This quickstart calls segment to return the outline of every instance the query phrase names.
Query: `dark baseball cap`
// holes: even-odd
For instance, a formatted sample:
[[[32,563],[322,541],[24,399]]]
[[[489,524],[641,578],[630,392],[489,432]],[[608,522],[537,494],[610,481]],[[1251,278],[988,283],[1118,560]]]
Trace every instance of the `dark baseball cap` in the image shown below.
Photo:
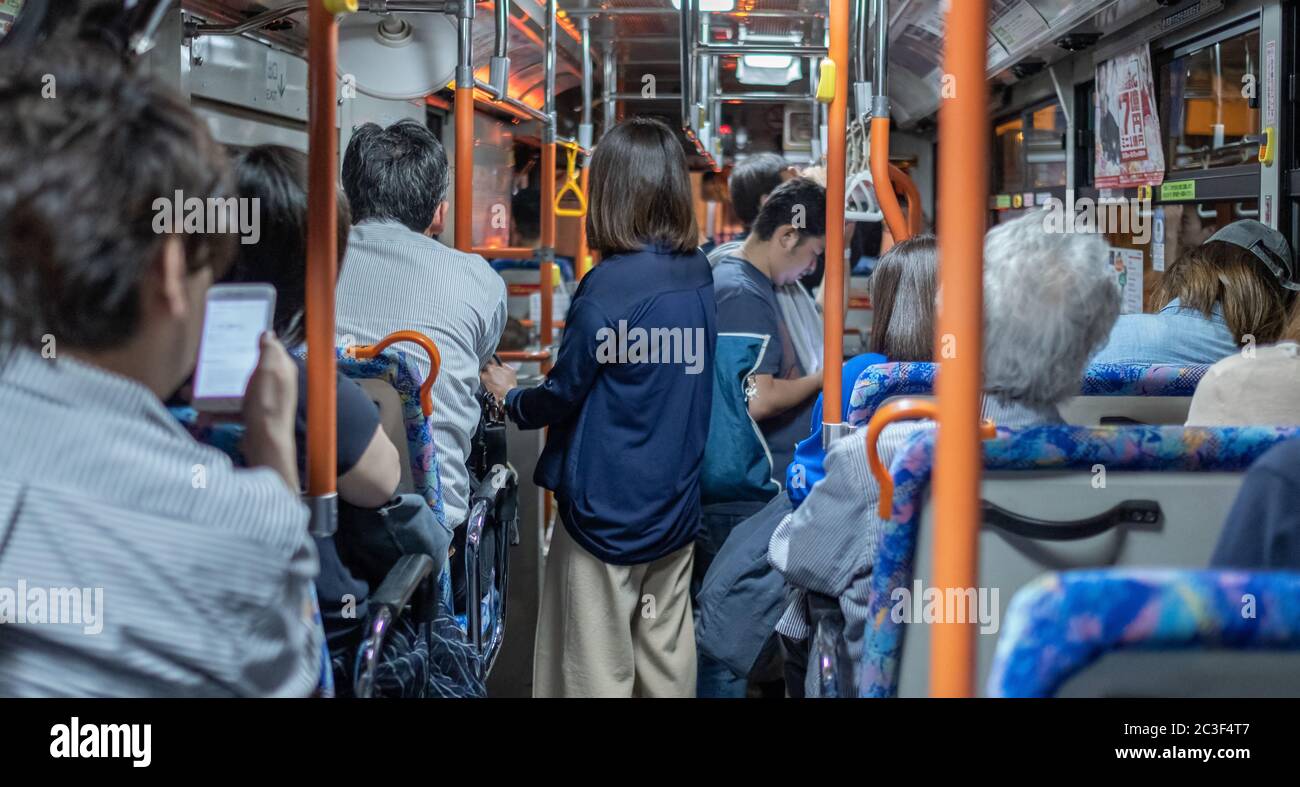
[[[1300,284],[1295,277],[1295,265],[1290,246],[1284,236],[1278,231],[1258,221],[1247,219],[1234,222],[1219,230],[1207,239],[1205,243],[1217,241],[1231,244],[1249,251],[1262,262],[1274,275],[1282,286],[1290,290],[1300,290]]]

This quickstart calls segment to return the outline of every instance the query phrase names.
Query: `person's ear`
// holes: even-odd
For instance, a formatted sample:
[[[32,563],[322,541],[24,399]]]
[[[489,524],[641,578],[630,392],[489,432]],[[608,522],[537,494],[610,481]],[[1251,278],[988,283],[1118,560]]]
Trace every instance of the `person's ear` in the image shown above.
[[[798,244],[799,236],[799,231],[791,225],[784,225],[778,232],[779,241],[783,250],[787,252],[791,251]]]
[[[435,210],[433,218],[430,225],[425,234],[432,238],[441,235],[445,229],[445,221],[449,205],[449,201],[443,200]]]
[[[180,238],[175,235],[168,235],[161,245],[152,263],[152,275],[147,279],[153,283],[141,295],[147,302],[146,310],[155,309],[167,317],[177,319],[184,317],[190,308],[188,286],[189,273],[187,269],[185,250]]]

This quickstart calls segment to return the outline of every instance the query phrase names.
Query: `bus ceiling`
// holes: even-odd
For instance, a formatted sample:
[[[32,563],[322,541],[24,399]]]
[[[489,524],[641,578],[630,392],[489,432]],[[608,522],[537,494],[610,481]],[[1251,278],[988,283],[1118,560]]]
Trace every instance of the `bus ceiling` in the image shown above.
[[[683,139],[695,167],[718,167],[738,153],[773,148],[812,162],[823,154],[826,107],[816,102],[819,65],[827,50],[829,35],[826,0],[559,0],[555,80],[558,135],[577,139],[581,133],[584,55],[593,78],[586,81],[590,122],[598,133],[624,114],[657,114],[683,126]],[[1162,10],[1186,17],[1206,0],[989,0],[987,77],[996,88],[1048,72],[1057,83],[1052,66],[1098,44],[1102,37]],[[942,68],[945,0],[887,0],[888,96],[892,121],[901,129],[931,130],[944,91],[953,89]],[[474,75],[481,87],[499,82],[502,49],[509,58],[508,95],[518,106],[517,119],[537,118],[545,102],[545,0],[516,0],[510,3],[504,43],[493,1],[477,2],[472,28]],[[301,54],[307,45],[304,0],[182,0],[189,36],[245,34]],[[868,114],[879,47],[875,0],[853,0],[850,83],[854,85],[850,117]],[[392,11],[406,5],[438,5],[424,0],[383,0]],[[754,140],[765,133],[776,140]]]

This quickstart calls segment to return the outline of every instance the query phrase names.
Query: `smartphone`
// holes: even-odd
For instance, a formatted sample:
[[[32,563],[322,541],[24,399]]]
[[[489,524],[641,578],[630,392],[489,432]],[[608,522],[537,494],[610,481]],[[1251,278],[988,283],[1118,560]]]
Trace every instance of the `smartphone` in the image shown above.
[[[193,388],[193,405],[197,411],[216,413],[240,412],[247,386],[260,358],[260,335],[272,328],[276,296],[275,288],[266,284],[232,284],[211,286],[207,294],[205,316]]]

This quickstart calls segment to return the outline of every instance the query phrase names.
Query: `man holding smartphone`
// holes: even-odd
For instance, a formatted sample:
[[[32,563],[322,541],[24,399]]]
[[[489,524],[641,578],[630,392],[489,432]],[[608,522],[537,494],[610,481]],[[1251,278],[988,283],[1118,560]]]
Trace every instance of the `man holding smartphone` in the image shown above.
[[[179,192],[201,198],[230,196],[231,182],[224,154],[189,106],[166,87],[126,72],[120,62],[86,46],[53,48],[40,57],[0,63],[0,263],[0,538],[0,587],[11,581],[102,598],[98,632],[47,617],[47,624],[0,624],[0,696],[303,696],[319,681],[321,641],[313,622],[311,585],[318,563],[298,489],[294,438],[297,374],[289,355],[274,337],[264,333],[242,405],[249,469],[238,469],[219,451],[196,443],[162,405],[194,370],[207,290],[231,262],[235,237],[226,234],[160,234],[153,229],[153,200]],[[58,99],[41,96],[47,74],[58,80]]]

